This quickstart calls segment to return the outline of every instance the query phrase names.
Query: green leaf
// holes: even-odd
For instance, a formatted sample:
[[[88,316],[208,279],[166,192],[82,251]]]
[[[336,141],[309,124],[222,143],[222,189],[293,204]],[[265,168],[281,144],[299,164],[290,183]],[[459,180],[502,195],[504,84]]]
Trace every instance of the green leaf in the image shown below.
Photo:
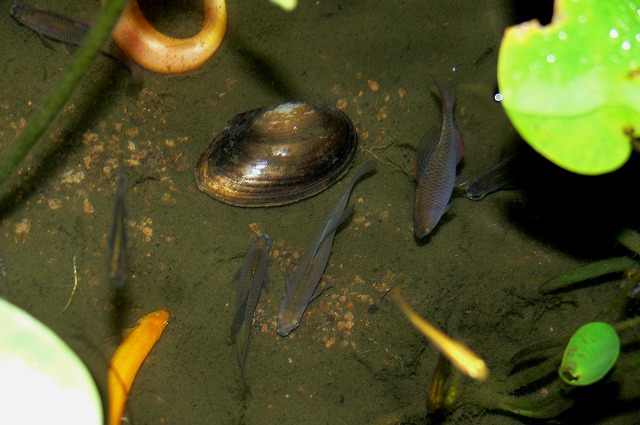
[[[91,375],[85,365],[69,346],[50,329],[23,310],[0,298],[0,322],[2,326],[0,338],[0,395],[3,407],[0,411],[0,423],[6,424],[25,423],[62,423],[70,425],[98,425],[103,423],[103,411],[100,395]]]
[[[626,162],[631,152],[631,138],[640,135],[640,2],[636,0],[556,0],[552,22],[543,28],[536,19],[507,29],[501,44],[498,66],[498,78],[504,108],[517,130],[532,147],[557,165],[576,173],[592,175],[614,171]]]
[[[590,385],[602,379],[611,369],[615,364],[620,352],[620,339],[615,329],[606,322],[590,322],[579,328],[570,340],[566,348],[558,373],[562,380],[571,386],[581,386]]]

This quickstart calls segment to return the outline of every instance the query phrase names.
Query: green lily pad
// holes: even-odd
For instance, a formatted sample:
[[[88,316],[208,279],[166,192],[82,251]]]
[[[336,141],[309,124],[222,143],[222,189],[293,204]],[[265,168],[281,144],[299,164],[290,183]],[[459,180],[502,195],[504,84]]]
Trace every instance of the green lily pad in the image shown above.
[[[631,152],[631,138],[640,136],[640,1],[624,0],[556,0],[551,24],[542,27],[536,19],[506,29],[501,45],[498,64],[498,79],[504,108],[515,127],[532,147],[557,165],[576,173],[592,175],[614,171],[626,162]]]
[[[50,329],[24,311],[7,301],[0,299],[0,322],[2,326],[0,338],[0,397],[2,408],[0,412],[0,424],[56,424],[99,425],[103,423],[102,403],[96,386],[89,372],[78,356]]]

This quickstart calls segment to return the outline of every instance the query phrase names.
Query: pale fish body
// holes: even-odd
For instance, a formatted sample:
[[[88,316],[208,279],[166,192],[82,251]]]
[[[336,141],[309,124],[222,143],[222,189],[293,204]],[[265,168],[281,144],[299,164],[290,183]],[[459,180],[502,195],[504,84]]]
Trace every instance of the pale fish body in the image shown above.
[[[347,186],[326,220],[317,233],[301,260],[292,278],[287,280],[288,287],[283,301],[277,316],[277,331],[282,336],[286,336],[294,329],[298,327],[301,319],[308,305],[316,296],[316,289],[321,279],[328,262],[336,230],[352,213],[353,206],[347,207],[348,200],[354,187],[358,180],[375,169],[376,165],[375,161],[371,160],[363,164],[356,172]]]
[[[439,135],[434,131],[429,132],[423,139],[416,152],[415,169],[417,184],[414,213],[414,231],[417,238],[422,238],[430,234],[438,223],[446,209],[454,189],[456,176],[456,168],[464,153],[464,148],[460,134],[454,124],[453,113],[455,98],[453,92],[448,90],[439,83],[435,82],[442,98],[442,110],[443,114],[442,125]]]
[[[236,303],[236,311],[231,330],[231,338],[236,342],[239,366],[243,375],[253,317],[263,287],[268,287],[268,257],[270,250],[270,240],[267,234],[261,234],[255,238],[250,247],[241,267],[236,274],[235,279],[238,286],[238,291]]]

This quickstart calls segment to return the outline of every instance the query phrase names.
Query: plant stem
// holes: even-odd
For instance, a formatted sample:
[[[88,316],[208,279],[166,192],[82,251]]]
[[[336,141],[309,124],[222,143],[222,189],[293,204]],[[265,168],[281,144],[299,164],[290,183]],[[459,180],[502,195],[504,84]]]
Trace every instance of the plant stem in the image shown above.
[[[623,245],[636,254],[640,254],[640,234],[632,229],[625,228],[616,236],[616,240]]]
[[[80,81],[85,75],[94,59],[101,50],[102,46],[108,38],[128,0],[109,0],[105,5],[84,41],[74,57],[68,71],[64,75],[54,91],[35,112],[18,138],[0,152],[0,188],[5,184],[7,180],[15,171],[27,155],[30,150],[42,135],[67,101]]]

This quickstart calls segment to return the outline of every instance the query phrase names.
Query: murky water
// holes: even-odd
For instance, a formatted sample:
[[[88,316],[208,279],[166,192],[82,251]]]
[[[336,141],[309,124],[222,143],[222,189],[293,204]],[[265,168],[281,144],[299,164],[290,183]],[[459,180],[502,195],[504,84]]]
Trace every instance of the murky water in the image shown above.
[[[169,325],[137,376],[126,412],[132,424],[246,423],[251,424],[359,424],[373,422],[406,408],[413,412],[405,423],[425,423],[424,397],[438,354],[383,295],[394,285],[403,284],[405,296],[420,314],[462,340],[485,358],[490,368],[501,365],[523,346],[554,336],[567,336],[593,317],[617,290],[606,284],[543,298],[537,287],[555,275],[592,260],[627,253],[613,243],[613,235],[624,226],[633,226],[629,195],[637,175],[631,166],[612,176],[588,178],[565,174],[529,151],[531,167],[523,191],[499,192],[480,202],[457,199],[428,242],[415,242],[412,231],[413,180],[411,158],[421,136],[440,121],[440,104],[431,87],[433,77],[456,85],[458,98],[455,116],[467,147],[461,175],[473,176],[490,167],[501,154],[519,141],[494,96],[498,47],[504,27],[516,21],[509,2],[333,1],[303,2],[289,15],[264,0],[241,0],[228,3],[229,22],[225,42],[202,69],[173,77],[145,72],[144,88],[136,94],[127,89],[129,73],[107,57],[100,57],[10,189],[2,191],[0,237],[11,300],[59,333],[86,362],[104,392],[108,360],[120,341],[121,331],[152,310],[165,309],[172,313]],[[357,184],[352,199],[356,205],[353,220],[336,235],[332,256],[321,285],[331,287],[311,304],[298,329],[285,339],[276,334],[275,317],[285,289],[285,280],[342,190],[343,182],[308,200],[280,208],[242,209],[219,203],[196,189],[193,169],[200,154],[233,115],[253,108],[301,99],[340,105],[357,124],[363,156],[375,156],[380,162],[377,173]],[[73,51],[54,42],[45,42],[9,17],[10,2],[2,0],[0,8],[0,148],[13,139],[67,68]],[[256,232],[267,232],[273,240],[270,292],[262,294],[245,369],[250,392],[244,400],[235,347],[228,343],[236,292],[231,280]],[[107,279],[105,254],[113,213],[116,176],[122,166],[128,181],[127,208],[131,276],[124,295],[115,297]],[[175,1],[150,13],[158,26],[173,35],[189,35],[199,28],[199,1]],[[443,423],[519,424],[520,418],[483,410],[462,393],[459,404]],[[91,21],[99,4],[51,0],[45,7]],[[608,410],[597,423],[635,423],[638,414],[624,410],[617,418]],[[628,382],[620,388],[620,398],[639,395],[638,383]],[[67,310],[63,311],[73,290],[73,257],[77,257],[78,285]]]

